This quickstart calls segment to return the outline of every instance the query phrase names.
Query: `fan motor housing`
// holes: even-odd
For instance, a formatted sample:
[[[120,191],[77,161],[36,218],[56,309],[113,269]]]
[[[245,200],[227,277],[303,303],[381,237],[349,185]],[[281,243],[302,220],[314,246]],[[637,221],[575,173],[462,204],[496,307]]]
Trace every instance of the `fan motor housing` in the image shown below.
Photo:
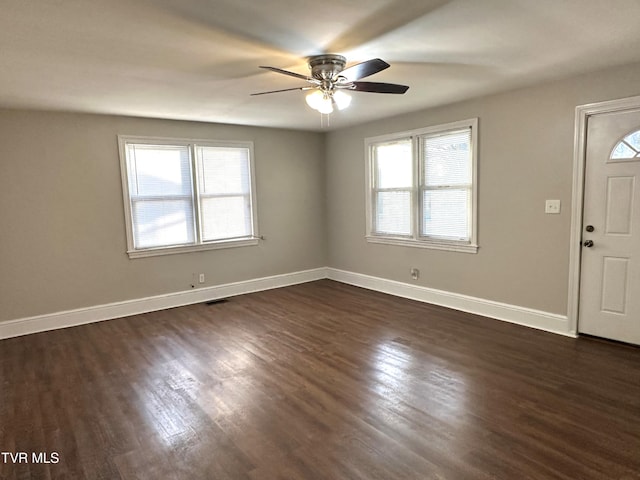
[[[311,76],[319,80],[334,80],[344,68],[346,63],[346,58],[340,55],[332,54],[324,54],[309,57],[308,63],[311,71]]]

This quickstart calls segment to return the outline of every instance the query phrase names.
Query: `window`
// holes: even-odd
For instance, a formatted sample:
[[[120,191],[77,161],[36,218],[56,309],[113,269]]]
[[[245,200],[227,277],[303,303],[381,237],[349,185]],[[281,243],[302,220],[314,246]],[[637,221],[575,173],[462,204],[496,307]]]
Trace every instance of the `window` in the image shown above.
[[[634,131],[626,136],[616,144],[610,156],[610,160],[614,161],[635,160],[640,158],[640,131]]]
[[[405,245],[459,251],[473,253],[477,252],[476,189],[476,160],[477,118],[439,126],[367,139],[367,238],[369,242]]]
[[[252,146],[251,142],[219,142],[119,136],[119,140],[129,257],[137,257],[227,247],[257,244],[255,206],[253,199]]]

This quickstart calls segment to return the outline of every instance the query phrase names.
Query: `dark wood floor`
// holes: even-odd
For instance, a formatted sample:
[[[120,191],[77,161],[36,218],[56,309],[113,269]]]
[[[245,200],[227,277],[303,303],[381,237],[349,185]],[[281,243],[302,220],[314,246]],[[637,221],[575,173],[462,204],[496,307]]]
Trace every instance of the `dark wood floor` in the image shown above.
[[[0,452],[58,453],[60,462],[51,464],[13,464],[0,460],[1,479],[306,479],[640,479],[640,349],[591,339],[572,339],[355,288],[326,280],[287,288],[237,297],[216,305],[198,305],[0,341]]]

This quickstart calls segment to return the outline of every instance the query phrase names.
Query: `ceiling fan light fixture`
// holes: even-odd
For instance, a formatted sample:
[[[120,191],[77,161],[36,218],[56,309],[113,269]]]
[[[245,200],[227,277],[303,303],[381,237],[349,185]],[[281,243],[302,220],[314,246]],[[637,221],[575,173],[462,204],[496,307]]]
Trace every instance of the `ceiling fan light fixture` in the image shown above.
[[[312,108],[316,110],[318,110],[319,106],[321,103],[323,99],[323,93],[319,90],[313,90],[313,91],[308,94],[307,94],[305,99],[307,104]]]
[[[336,90],[333,95],[333,98],[339,110],[342,110],[346,108],[350,105],[352,99],[350,95],[340,90]]]
[[[314,109],[324,114],[329,114],[333,112],[333,103],[330,94],[324,92],[320,90],[315,90],[306,96],[306,101],[309,106]]]
[[[268,66],[260,66],[260,68],[307,81],[311,85],[254,93],[250,95],[259,95],[298,90],[311,91],[306,97],[306,103],[312,108],[322,114],[328,115],[334,111],[334,107],[340,110],[346,109],[351,103],[351,96],[342,90],[347,90],[364,92],[390,94],[404,94],[410,87],[398,84],[364,81],[360,80],[386,69],[390,66],[386,61],[376,58],[359,63],[346,68],[346,58],[336,54],[322,54],[308,57],[308,65],[312,74],[308,76],[274,67]]]
[[[321,114],[329,114],[333,112],[333,107],[331,99],[329,96],[325,96],[322,100],[317,109]]]

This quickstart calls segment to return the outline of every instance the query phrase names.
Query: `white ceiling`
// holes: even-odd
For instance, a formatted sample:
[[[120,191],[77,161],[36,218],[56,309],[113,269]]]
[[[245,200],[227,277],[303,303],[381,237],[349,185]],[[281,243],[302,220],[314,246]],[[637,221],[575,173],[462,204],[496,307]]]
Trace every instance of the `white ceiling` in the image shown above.
[[[2,0],[0,16],[0,106],[90,112],[317,130],[321,129],[320,115],[305,104],[303,92],[296,91],[253,97],[250,93],[305,85],[301,80],[258,69],[259,65],[271,65],[307,75],[306,56],[321,53],[339,53],[347,56],[349,65],[379,56],[392,67],[365,80],[405,84],[411,87],[405,95],[389,95],[354,92],[351,108],[331,115],[329,126],[333,129],[551,79],[625,63],[640,61],[640,0],[322,0]]]

